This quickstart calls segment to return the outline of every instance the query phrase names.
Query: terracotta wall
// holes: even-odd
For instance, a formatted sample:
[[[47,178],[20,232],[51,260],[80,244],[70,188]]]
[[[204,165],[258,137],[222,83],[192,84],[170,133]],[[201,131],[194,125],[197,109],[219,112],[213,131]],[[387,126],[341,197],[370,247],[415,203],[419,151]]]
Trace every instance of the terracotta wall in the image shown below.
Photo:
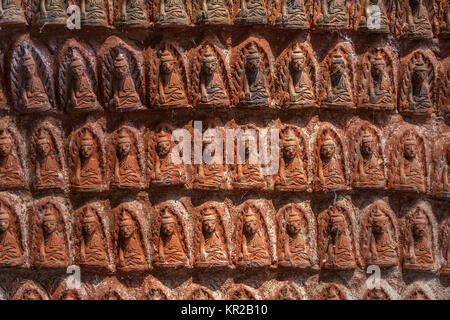
[[[449,47],[450,21],[447,1],[377,1],[381,19],[373,19],[368,1],[303,1],[287,2],[275,0],[209,1],[183,1],[108,1],[83,1],[80,29],[68,30],[64,1],[43,1],[45,12],[35,3],[26,6],[19,0],[4,3],[0,19],[0,292],[3,299],[445,299],[449,299],[449,218],[450,176]],[[280,155],[270,160],[280,167],[273,175],[263,175],[266,165],[242,164],[177,164],[172,157],[174,130],[183,128],[194,135],[195,120],[203,123],[198,135],[209,141],[212,128],[226,136],[230,129],[278,130]],[[369,266],[380,266],[380,288],[371,291],[367,286]],[[262,137],[249,137],[247,146],[264,144]],[[81,284],[75,288],[72,274],[80,268]]]

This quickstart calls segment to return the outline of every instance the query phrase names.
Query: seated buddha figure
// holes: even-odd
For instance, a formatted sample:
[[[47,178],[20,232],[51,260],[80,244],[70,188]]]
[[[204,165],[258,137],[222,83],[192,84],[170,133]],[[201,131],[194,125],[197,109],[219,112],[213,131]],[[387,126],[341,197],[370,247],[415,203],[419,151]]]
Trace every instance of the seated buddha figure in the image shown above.
[[[419,159],[417,152],[418,149],[417,140],[413,135],[406,137],[403,147],[403,153],[400,159],[399,167],[398,172],[395,177],[394,185],[398,188],[402,189],[424,191],[425,189],[425,181],[424,172],[421,161]]]
[[[349,17],[348,12],[347,3],[346,5],[347,0],[321,0],[321,14],[317,20],[317,25],[322,28],[343,28],[347,26]]]
[[[16,187],[22,184],[20,173],[21,169],[20,165],[19,160],[13,151],[15,147],[11,135],[4,129],[0,131],[0,185],[4,187]]]
[[[69,66],[70,77],[69,88],[68,107],[70,111],[78,111],[89,110],[94,109],[98,107],[98,103],[96,95],[93,91],[91,83],[86,74],[86,69],[81,57],[75,53]]]
[[[156,149],[154,169],[154,177],[152,183],[158,185],[175,185],[183,183],[185,174],[183,164],[177,165],[172,161],[172,150],[173,148],[171,140],[171,134],[164,131],[160,131],[156,136]]]
[[[17,24],[27,24],[24,13],[22,9],[21,2],[20,0],[0,0],[0,25]]]
[[[281,264],[286,266],[307,267],[311,265],[309,255],[309,247],[306,228],[301,215],[296,207],[291,206],[286,216],[286,230],[284,230],[283,238],[284,246],[284,256],[282,259]]]
[[[431,8],[427,8],[425,5],[423,0],[409,0],[406,4],[406,10],[407,18],[405,22],[404,29],[404,35],[408,37],[417,38],[432,38],[433,36],[432,26],[430,22],[429,15],[428,11],[433,9]]]
[[[20,226],[14,226],[14,222],[9,212],[7,207],[0,201],[0,267],[12,267],[21,265],[24,261],[24,256],[21,241],[18,236],[18,232],[14,231]]]
[[[185,25],[189,24],[189,20],[185,5],[183,0],[161,0],[159,6],[159,13],[156,18],[156,23],[164,25]]]
[[[162,209],[161,218],[161,225],[159,238],[158,253],[155,264],[161,267],[176,267],[185,266],[189,262],[183,246],[181,236],[177,228],[177,221],[170,208],[167,207]]]
[[[202,229],[200,237],[199,261],[198,266],[224,266],[228,264],[228,258],[224,241],[223,241],[221,233],[217,227],[218,222],[217,219],[218,211],[213,207],[207,207],[201,211],[201,221]]]
[[[44,213],[42,220],[42,227],[43,238],[39,246],[38,260],[36,264],[42,267],[64,267],[68,265],[69,259],[64,231],[59,220],[60,218],[56,208],[53,204],[47,203],[42,209]]]
[[[278,189],[306,189],[308,183],[303,162],[301,158],[301,149],[298,137],[289,129],[283,136],[282,145],[282,154],[280,160],[280,168],[279,175],[276,180],[275,187]]]
[[[81,0],[81,21],[82,25],[89,26],[106,26],[108,22],[107,11],[108,13],[107,5],[107,1],[103,0]]]
[[[431,226],[428,218],[424,211],[421,207],[417,207],[413,213],[410,225],[409,225],[407,246],[405,254],[404,267],[406,269],[419,269],[428,270],[432,269],[434,265],[434,261]]]
[[[383,187],[385,184],[385,178],[382,158],[377,151],[377,142],[375,137],[370,132],[366,131],[362,137],[360,145],[360,154],[354,173],[354,177],[353,181],[354,187],[366,188],[379,187]]]
[[[74,187],[82,189],[91,189],[100,187],[102,180],[102,176],[100,166],[100,162],[98,158],[97,144],[92,134],[89,130],[84,130],[80,138],[79,157],[79,161],[75,162],[74,181]]]
[[[51,108],[49,100],[41,79],[37,73],[36,64],[33,58],[30,54],[26,53],[22,56],[20,63],[21,73],[21,81],[18,105],[25,112],[47,111]]]
[[[306,10],[304,0],[282,0],[281,5],[281,16],[278,22],[278,24],[287,28],[292,28],[305,29],[309,28],[309,20],[306,14],[307,8]]]
[[[123,271],[138,271],[145,270],[147,267],[146,257],[138,225],[131,213],[129,212],[129,208],[122,206],[118,224],[119,229],[117,255],[118,253],[118,263],[117,267]]]
[[[327,134],[323,139],[320,146],[320,161],[318,169],[318,181],[320,185],[323,189],[334,190],[342,188],[345,186],[345,182],[342,165],[338,158],[336,151],[336,142],[331,136]]]
[[[39,0],[39,7],[39,15],[38,19],[39,23],[62,24],[66,24],[68,16],[66,12],[66,4],[61,0]]]
[[[212,131],[208,129],[205,132],[203,136],[203,155],[209,154],[211,158],[207,162],[204,160],[199,166],[198,164],[196,179],[196,187],[200,189],[219,189],[224,182],[226,178],[225,173],[225,166],[223,163],[223,159],[220,159],[221,154],[216,154],[216,144],[219,143],[223,144],[221,139],[216,141],[217,137]]]
[[[398,257],[393,245],[396,241],[389,227],[390,222],[388,216],[381,210],[375,206],[370,214],[369,221],[370,232],[368,235],[369,239],[367,257],[367,264],[372,264],[380,266],[388,267],[397,265],[398,261]]]
[[[262,62],[260,53],[253,44],[249,49],[245,58],[245,69],[243,83],[242,93],[240,99],[241,104],[254,105],[268,105],[269,95],[266,83],[264,72],[261,67]]]
[[[60,163],[58,160],[58,156],[51,136],[44,128],[38,131],[36,147],[37,151],[36,177],[37,179],[37,188],[45,188],[62,187],[62,173]]]
[[[374,32],[389,33],[389,21],[387,17],[386,0],[362,0],[362,6],[361,19],[359,23],[359,27],[366,32]]]
[[[245,136],[244,153],[245,158],[242,164],[238,160],[236,166],[236,170],[233,184],[239,188],[254,188],[260,186],[264,183],[264,178],[261,172],[259,163],[253,159],[255,150],[256,142],[256,138],[253,134],[249,134]]]
[[[176,61],[171,52],[165,49],[160,56],[160,67],[158,85],[158,93],[155,102],[157,106],[162,108],[166,107],[171,108],[180,107],[184,107],[188,105],[186,94],[184,87],[184,83],[180,73],[176,65]]]
[[[381,108],[393,108],[393,94],[391,84],[391,80],[388,73],[385,60],[379,55],[370,58],[370,67],[369,74],[365,76],[368,80],[367,87],[368,85],[367,91],[368,95],[365,97],[363,97],[363,104]]]
[[[331,269],[351,269],[355,268],[356,264],[355,256],[353,251],[353,247],[348,225],[344,215],[339,208],[334,208],[329,215],[329,218],[327,232],[328,236],[325,239],[325,256],[321,258],[324,268]]]
[[[110,104],[113,109],[121,111],[126,110],[131,110],[131,111],[143,108],[138,94],[135,87],[135,84],[131,77],[130,72],[129,66],[128,62],[126,58],[123,54],[119,53],[116,57],[114,61],[113,71],[112,78],[112,98]]]
[[[79,255],[79,259],[78,263],[83,266],[92,267],[101,267],[106,268],[109,263],[109,258],[107,253],[107,249],[101,223],[96,212],[92,207],[88,206],[83,211],[83,215],[81,219],[81,229],[82,233],[80,241]]]
[[[145,4],[145,0],[121,0],[120,5],[120,13],[119,24],[123,25],[136,26],[140,26],[144,27],[149,25],[148,20],[147,6]]]
[[[208,46],[207,49],[203,55],[202,60],[201,70],[200,77],[200,104],[207,106],[213,106],[217,107],[229,105],[229,98],[220,72],[218,69],[218,63],[217,58]]]
[[[125,130],[121,130],[118,135],[118,139],[116,149],[116,159],[114,168],[115,182],[119,187],[139,187],[142,181],[142,176],[138,160],[136,148],[132,139],[129,133]]]
[[[199,18],[198,16],[198,21],[207,24],[230,24],[230,17],[229,8],[226,0],[201,0],[201,12]]]
[[[411,77],[411,87],[409,91],[408,101],[410,105],[406,108],[406,112],[422,114],[420,113],[428,113],[432,106],[431,98],[431,93],[428,76],[429,69],[423,60],[421,55],[418,60],[416,60],[414,64],[414,68]]]
[[[331,58],[330,75],[330,79],[328,87],[326,96],[324,99],[324,104],[329,107],[351,107],[353,102],[353,95],[349,72],[347,66],[344,56],[339,53],[334,53]]]
[[[306,70],[305,65],[305,57],[303,53],[297,45],[293,50],[291,55],[291,59],[289,72],[288,79],[288,96],[286,99],[287,103],[293,105],[304,105],[306,106],[315,105],[315,96],[313,86],[311,81],[310,76]]]
[[[263,1],[265,0],[240,0],[241,7],[237,15],[236,20],[238,23],[259,24],[267,24],[267,15],[265,7]]]
[[[267,240],[262,229],[263,228],[257,214],[250,205],[243,213],[242,221],[243,225],[241,239],[241,252],[238,258],[238,264],[243,267],[260,266],[265,266],[270,265],[271,260],[269,254]]]

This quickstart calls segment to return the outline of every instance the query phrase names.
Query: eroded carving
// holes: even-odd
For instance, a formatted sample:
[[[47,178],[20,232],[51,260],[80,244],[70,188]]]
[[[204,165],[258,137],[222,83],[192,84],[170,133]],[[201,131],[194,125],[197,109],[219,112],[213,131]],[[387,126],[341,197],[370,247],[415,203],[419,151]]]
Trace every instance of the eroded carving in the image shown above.
[[[346,300],[348,299],[347,294],[344,288],[343,288],[339,285],[332,283],[325,285],[321,292],[320,293],[318,298],[321,300]]]
[[[28,280],[19,287],[14,295],[12,299],[15,300],[49,300],[48,296],[43,288],[37,283],[31,280]]]
[[[450,218],[447,218],[443,223],[441,229],[441,235],[440,240],[441,250],[443,258],[443,262],[441,270],[442,275],[443,274],[450,274]]]
[[[202,155],[207,155],[211,158],[202,158],[202,163],[194,166],[195,171],[194,174],[194,182],[193,186],[195,189],[208,190],[214,190],[227,189],[227,167],[225,164],[225,156],[222,151],[225,144],[225,131],[221,124],[219,119],[206,119],[206,126],[202,126],[203,132],[203,145],[202,143],[203,151]]]
[[[235,148],[235,163],[232,167],[233,171],[233,176],[232,186],[236,189],[263,189],[266,185],[261,169],[258,152],[259,148],[259,143],[264,143],[258,140],[260,136],[258,128],[251,124],[241,126],[242,132],[235,143],[233,140]],[[240,149],[243,148],[243,155],[246,159],[239,159]]]
[[[433,190],[434,194],[440,197],[450,198],[450,135],[444,134],[441,139],[438,139],[435,144],[433,157],[434,161]]]
[[[276,300],[303,300],[303,295],[299,288],[298,287],[294,282],[288,282],[283,286],[279,289],[275,297]]]
[[[308,0],[280,0],[281,9],[280,7],[281,15],[277,19],[277,25],[284,28],[294,29],[298,29],[302,30],[305,29],[309,29],[310,25],[310,17],[313,5],[312,1]]]
[[[253,289],[245,285],[241,284],[239,285],[235,285],[231,288],[229,290],[227,293],[227,300],[257,300],[257,295]]]
[[[108,26],[110,13],[109,4],[107,0],[80,0],[81,20],[81,24],[84,26],[101,26],[105,27]]]
[[[215,300],[214,297],[213,293],[208,289],[203,287],[198,286],[198,287],[194,289],[191,293],[188,298],[188,300]]]

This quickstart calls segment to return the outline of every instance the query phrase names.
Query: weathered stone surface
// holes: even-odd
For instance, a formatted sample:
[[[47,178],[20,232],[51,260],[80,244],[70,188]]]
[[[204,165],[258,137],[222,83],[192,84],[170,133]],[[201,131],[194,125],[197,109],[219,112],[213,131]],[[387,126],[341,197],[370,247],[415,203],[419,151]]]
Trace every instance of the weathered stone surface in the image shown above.
[[[284,300],[325,299],[449,299],[450,223],[450,27],[449,2],[445,0],[83,0],[68,1],[81,7],[81,30],[66,29],[68,2],[57,0],[0,0],[0,271],[0,299],[42,300],[127,299],[165,300],[170,299],[277,299]],[[278,139],[279,154],[270,154],[268,163],[250,161],[255,149],[276,145]],[[381,287],[374,289],[367,287],[368,267],[381,267]],[[75,289],[70,285],[79,266],[82,285]],[[230,129],[242,129],[241,142]],[[181,141],[179,133],[189,133],[192,138]],[[240,149],[247,157],[240,163],[237,154]],[[269,165],[276,164],[276,171],[267,174]],[[234,152],[229,158],[224,149]]]

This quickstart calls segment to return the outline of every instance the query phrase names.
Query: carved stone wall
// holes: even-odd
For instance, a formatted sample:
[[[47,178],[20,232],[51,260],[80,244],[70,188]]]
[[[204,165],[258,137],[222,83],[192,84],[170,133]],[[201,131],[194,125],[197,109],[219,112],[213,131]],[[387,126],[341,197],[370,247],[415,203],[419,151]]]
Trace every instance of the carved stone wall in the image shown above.
[[[103,1],[0,0],[0,270],[0,299],[449,299],[450,251],[449,241],[450,185],[450,14],[447,0],[215,0]],[[279,169],[274,175],[263,175],[263,166],[247,162],[232,164],[178,164],[173,157],[173,134],[178,127],[193,132],[195,120],[203,121],[202,138],[209,138],[207,129],[279,129]],[[66,29],[68,3],[81,6],[81,29]],[[373,264],[381,268],[380,289],[368,290],[366,268]],[[81,288],[72,288],[69,265],[81,268]],[[256,138],[245,146],[264,144]]]

